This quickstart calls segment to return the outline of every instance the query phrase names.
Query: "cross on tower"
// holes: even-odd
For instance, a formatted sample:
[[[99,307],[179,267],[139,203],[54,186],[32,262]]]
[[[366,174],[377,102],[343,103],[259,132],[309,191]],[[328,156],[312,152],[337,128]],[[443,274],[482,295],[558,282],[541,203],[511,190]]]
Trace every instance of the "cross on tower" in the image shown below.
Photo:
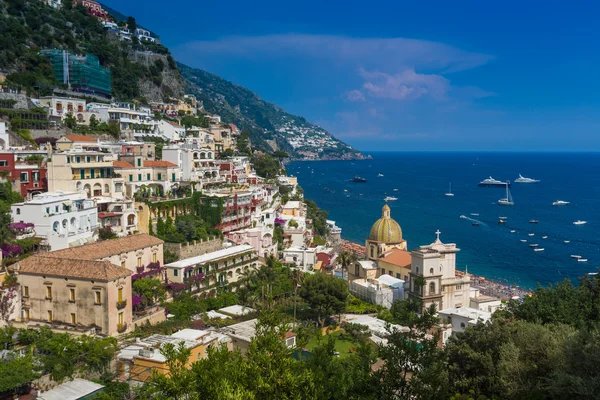
[[[437,239],[435,240],[440,241],[440,237],[441,231],[440,233],[439,229],[434,233],[437,235]]]

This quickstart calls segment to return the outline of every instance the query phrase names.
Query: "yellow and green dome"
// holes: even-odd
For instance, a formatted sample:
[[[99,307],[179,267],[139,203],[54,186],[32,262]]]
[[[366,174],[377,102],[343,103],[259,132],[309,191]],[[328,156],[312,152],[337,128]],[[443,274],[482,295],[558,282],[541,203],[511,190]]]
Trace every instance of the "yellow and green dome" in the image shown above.
[[[400,225],[395,220],[390,217],[390,207],[386,204],[382,209],[382,217],[374,223],[370,231],[369,241],[370,240],[386,243],[398,243],[402,241],[402,231]]]

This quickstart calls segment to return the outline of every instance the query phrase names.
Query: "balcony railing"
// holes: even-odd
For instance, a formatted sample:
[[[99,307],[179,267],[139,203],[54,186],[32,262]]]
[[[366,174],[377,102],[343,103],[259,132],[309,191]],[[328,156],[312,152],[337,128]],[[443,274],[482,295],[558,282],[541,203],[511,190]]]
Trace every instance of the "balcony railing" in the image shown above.
[[[127,323],[117,324],[117,332],[119,333],[123,333],[127,330],[128,326]]]
[[[121,301],[118,301],[116,305],[118,310],[124,309],[127,305],[127,301],[125,300]]]

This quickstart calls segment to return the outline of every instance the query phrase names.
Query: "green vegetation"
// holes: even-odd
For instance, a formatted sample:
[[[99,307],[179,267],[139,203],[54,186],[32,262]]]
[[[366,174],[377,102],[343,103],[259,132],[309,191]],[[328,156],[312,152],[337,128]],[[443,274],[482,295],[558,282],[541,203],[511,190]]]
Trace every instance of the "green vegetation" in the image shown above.
[[[281,165],[277,159],[271,155],[267,154],[263,154],[253,158],[252,162],[257,173],[260,176],[267,179],[271,179],[281,175],[282,171]]]
[[[305,347],[308,351],[313,351],[325,341],[329,340],[330,337],[335,341],[334,348],[335,352],[339,353],[339,357],[346,357],[352,354],[353,350],[355,349],[356,345],[350,338],[344,336],[344,330],[339,330],[328,335],[322,336],[317,335],[312,337],[312,338]]]
[[[314,231],[320,236],[325,237],[329,233],[329,229],[326,222],[327,218],[328,212],[323,210],[319,208],[315,202],[311,200],[305,200],[307,208],[307,218],[312,219]]]
[[[316,273],[304,277],[299,293],[300,297],[308,304],[315,313],[318,321],[322,328],[325,325],[326,319],[333,314],[339,314],[344,311],[348,294],[348,288],[345,282],[338,278],[321,273]]]

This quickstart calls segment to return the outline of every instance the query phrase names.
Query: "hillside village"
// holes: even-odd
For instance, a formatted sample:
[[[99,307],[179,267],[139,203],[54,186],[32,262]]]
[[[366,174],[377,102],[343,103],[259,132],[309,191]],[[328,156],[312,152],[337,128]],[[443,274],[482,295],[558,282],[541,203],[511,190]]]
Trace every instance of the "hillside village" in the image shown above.
[[[449,398],[457,393],[487,393],[491,384],[461,380],[438,374],[440,364],[456,357],[456,376],[472,375],[470,358],[461,365],[458,346],[488,346],[489,342],[463,339],[497,323],[496,316],[507,316],[503,324],[522,324],[510,332],[538,329],[537,320],[517,305],[531,294],[518,288],[504,286],[456,269],[459,248],[453,243],[443,243],[440,230],[432,234],[432,242],[412,248],[385,204],[362,245],[342,240],[342,229],[304,195],[297,177],[288,175],[282,162],[289,154],[255,145],[253,134],[209,110],[195,94],[163,89],[169,60],[160,50],[160,38],[149,30],[116,20],[95,0],[42,0],[49,8],[79,7],[117,41],[147,45],[145,59],[151,62],[154,98],[115,98],[113,70],[102,65],[95,53],[77,54],[65,49],[40,49],[39,55],[51,64],[56,86],[43,92],[17,83],[11,71],[4,71],[0,88],[0,360],[0,398],[78,399],[215,398]],[[319,127],[285,117],[274,133],[284,136],[296,155],[315,160],[343,145]],[[509,363],[511,355],[495,354],[498,363]],[[239,397],[228,397],[230,384]]]

